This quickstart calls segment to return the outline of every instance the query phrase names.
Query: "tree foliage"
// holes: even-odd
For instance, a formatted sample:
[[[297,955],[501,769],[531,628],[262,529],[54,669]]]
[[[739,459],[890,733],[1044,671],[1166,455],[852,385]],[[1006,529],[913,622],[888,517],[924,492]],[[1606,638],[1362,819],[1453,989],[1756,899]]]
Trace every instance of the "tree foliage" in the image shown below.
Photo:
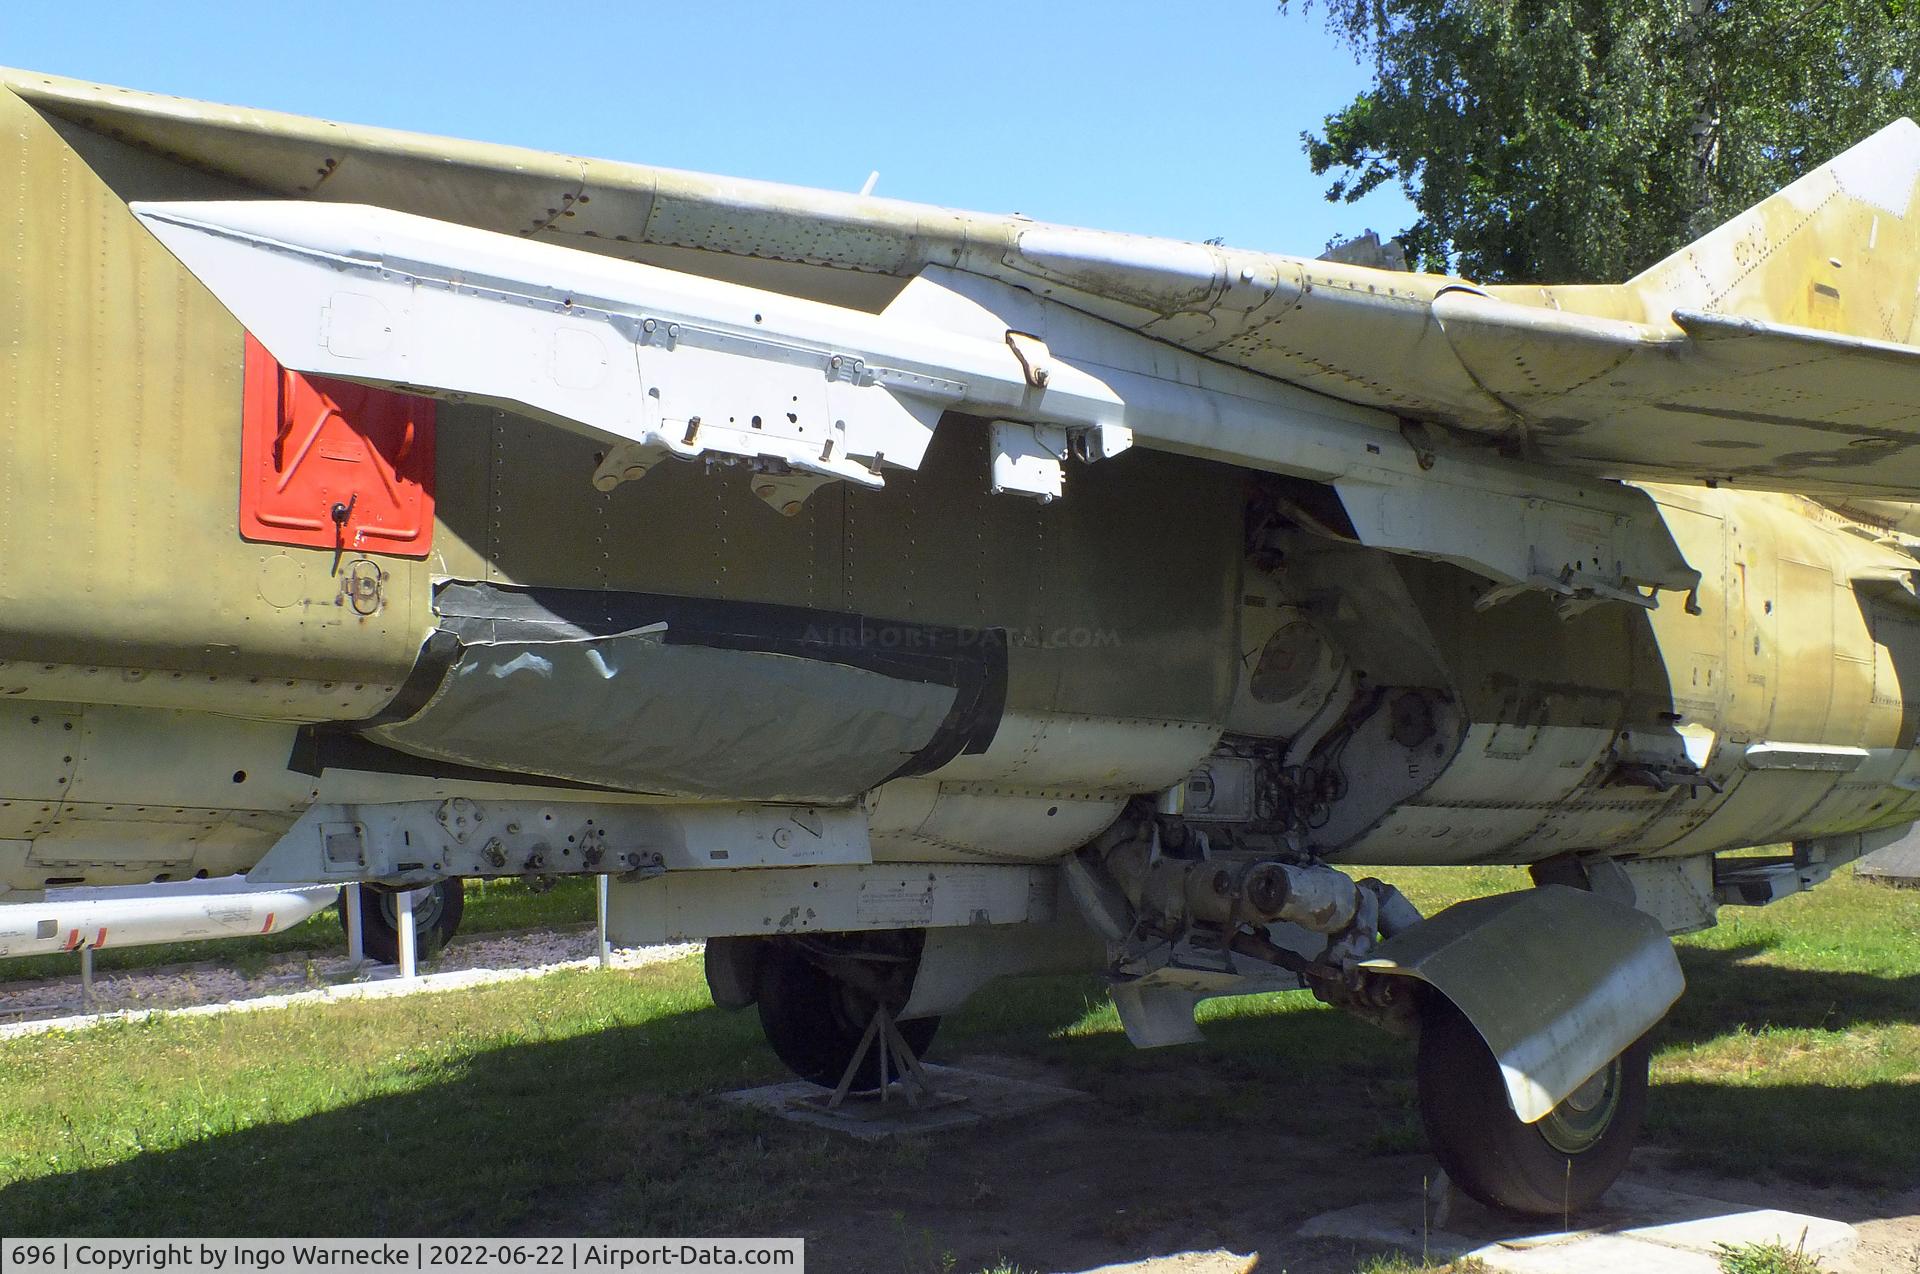
[[[1374,65],[1374,84],[1302,140],[1316,174],[1336,173],[1327,198],[1350,201],[1389,181],[1401,183],[1420,216],[1400,237],[1421,266],[1490,280],[1615,281],[1631,275],[1903,114],[1920,116],[1920,0],[1319,0],[1325,16]]]

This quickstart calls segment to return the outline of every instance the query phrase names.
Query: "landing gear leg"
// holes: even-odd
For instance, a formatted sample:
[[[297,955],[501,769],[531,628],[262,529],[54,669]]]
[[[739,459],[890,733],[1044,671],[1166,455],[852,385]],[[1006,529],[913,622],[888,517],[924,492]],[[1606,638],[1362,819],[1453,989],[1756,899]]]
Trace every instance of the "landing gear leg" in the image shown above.
[[[1425,1008],[1417,1065],[1419,1105],[1430,1145],[1446,1173],[1463,1192],[1489,1206],[1526,1215],[1564,1217],[1596,1204],[1624,1167],[1645,1118],[1650,1043],[1647,1037],[1635,1042],[1535,1124],[1522,1123],[1511,1108],[1497,1062],[1481,1036],[1454,1006],[1436,996]]]

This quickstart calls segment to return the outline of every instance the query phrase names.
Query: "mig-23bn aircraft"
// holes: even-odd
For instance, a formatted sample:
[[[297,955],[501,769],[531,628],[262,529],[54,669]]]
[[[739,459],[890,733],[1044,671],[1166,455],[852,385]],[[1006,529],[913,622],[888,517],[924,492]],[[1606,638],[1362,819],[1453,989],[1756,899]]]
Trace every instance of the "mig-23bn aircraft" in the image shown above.
[[[1920,505],[1920,127],[1902,120],[1621,286],[1496,286],[348,126],[12,72],[0,74],[4,377],[0,377],[0,885],[15,891],[249,871],[255,880],[417,883],[466,875],[610,873],[620,941],[704,938],[715,1000],[758,1009],[775,1053],[809,1080],[877,1083],[869,1025],[924,1048],[939,1017],[998,975],[1100,970],[1136,1044],[1190,1040],[1200,997],[1292,986],[1419,1039],[1420,1098],[1434,1151],[1461,1187],[1496,1206],[1547,1214],[1593,1202],[1622,1167],[1646,1100],[1648,1033],[1683,989],[1669,936],[1811,885],[1920,816]],[[1366,864],[1530,863],[1538,887],[1421,915]]]

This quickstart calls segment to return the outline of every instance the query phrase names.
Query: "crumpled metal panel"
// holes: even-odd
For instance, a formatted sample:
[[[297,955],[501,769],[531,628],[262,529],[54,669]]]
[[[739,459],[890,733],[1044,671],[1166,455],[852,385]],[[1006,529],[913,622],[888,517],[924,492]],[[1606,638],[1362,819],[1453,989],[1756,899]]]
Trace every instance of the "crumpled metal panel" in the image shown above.
[[[901,680],[864,670],[774,654],[665,644],[662,632],[642,630],[607,637],[544,643],[513,641],[470,646],[462,651],[438,692],[418,716],[379,731],[384,740],[407,751],[465,765],[546,775],[616,788],[674,795],[755,800],[851,797],[887,778],[932,739],[956,697],[953,687]]]
[[[967,632],[794,607],[580,590],[514,589],[456,581],[441,585],[437,604],[443,626],[397,704],[368,727],[381,742],[412,754],[467,766],[539,775],[632,792],[725,800],[850,800],[889,778],[928,771],[963,752],[987,747],[1005,704],[1005,644],[997,630]]]
[[[1684,990],[1684,978],[1672,945],[1658,921],[1634,908],[1582,890],[1552,885],[1458,903],[1382,944],[1363,965],[1372,971],[1420,979],[1451,1001],[1478,1030],[1499,1062],[1513,1109],[1524,1122],[1535,1122],[1659,1021]]]

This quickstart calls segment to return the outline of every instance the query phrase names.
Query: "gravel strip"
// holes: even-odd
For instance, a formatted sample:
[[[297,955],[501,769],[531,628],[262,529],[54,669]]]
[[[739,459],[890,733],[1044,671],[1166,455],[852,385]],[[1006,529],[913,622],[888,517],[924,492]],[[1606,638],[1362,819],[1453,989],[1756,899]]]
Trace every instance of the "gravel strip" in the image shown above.
[[[292,954],[275,959],[254,976],[213,963],[168,966],[95,975],[93,1005],[83,1005],[79,975],[7,984],[0,991],[0,1039],[55,1030],[75,1029],[111,1020],[138,1020],[159,1012],[202,1013],[280,1007],[291,1004],[392,996],[481,985],[595,965],[594,930],[590,927],[476,935],[457,940],[421,969],[421,976],[406,983],[391,966],[368,965],[356,970],[343,954],[322,956]],[[698,942],[614,951],[611,967],[629,970],[699,952]]]

